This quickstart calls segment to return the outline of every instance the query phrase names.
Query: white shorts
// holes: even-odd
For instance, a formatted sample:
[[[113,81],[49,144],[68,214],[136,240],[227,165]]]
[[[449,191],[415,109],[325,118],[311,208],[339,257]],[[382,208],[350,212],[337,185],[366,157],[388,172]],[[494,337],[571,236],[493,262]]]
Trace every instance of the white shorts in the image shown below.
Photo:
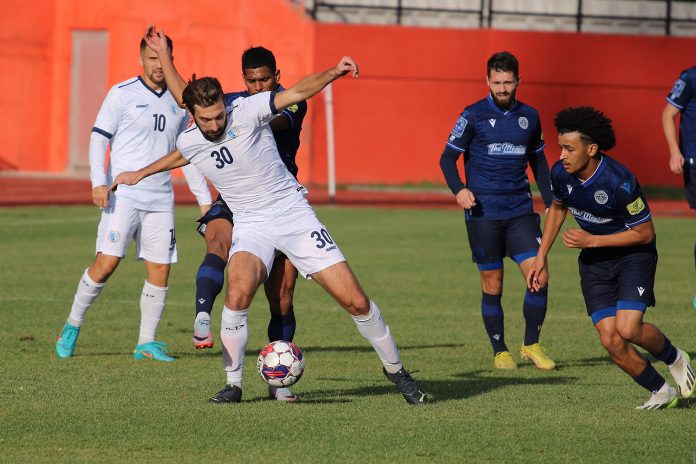
[[[320,222],[309,204],[303,203],[291,209],[278,218],[272,221],[255,223],[235,223],[233,231],[233,239],[229,257],[239,252],[248,252],[258,257],[265,264],[267,276],[271,268],[277,251],[285,254],[303,277],[308,278],[313,274],[345,260],[342,253],[324,225]]]
[[[173,211],[147,211],[134,208],[127,200],[112,197],[109,207],[103,210],[99,225],[96,246],[96,252],[111,256],[124,257],[131,240],[135,238],[137,258],[159,264],[169,264],[177,262],[177,254]]]

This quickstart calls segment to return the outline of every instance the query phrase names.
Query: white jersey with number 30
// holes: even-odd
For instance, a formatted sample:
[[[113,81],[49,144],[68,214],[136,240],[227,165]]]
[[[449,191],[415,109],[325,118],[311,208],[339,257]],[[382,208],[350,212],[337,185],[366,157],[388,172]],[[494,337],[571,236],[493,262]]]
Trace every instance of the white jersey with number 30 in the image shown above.
[[[235,223],[265,222],[278,217],[295,205],[306,201],[304,197],[306,191],[293,176],[280,158],[271,128],[267,123],[275,116],[276,110],[273,102],[274,92],[264,92],[249,97],[236,99],[226,108],[227,120],[224,134],[217,140],[212,142],[206,139],[196,125],[181,134],[177,140],[177,148],[182,155],[199,169],[215,186],[233,213]]]

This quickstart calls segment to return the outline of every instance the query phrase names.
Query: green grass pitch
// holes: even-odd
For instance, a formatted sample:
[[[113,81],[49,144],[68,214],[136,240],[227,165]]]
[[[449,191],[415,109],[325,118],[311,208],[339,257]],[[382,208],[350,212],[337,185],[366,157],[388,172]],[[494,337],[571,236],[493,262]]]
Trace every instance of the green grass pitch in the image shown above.
[[[549,310],[541,340],[560,368],[546,373],[524,363],[515,371],[495,371],[480,315],[480,287],[477,269],[471,262],[462,215],[456,211],[317,207],[318,214],[340,246],[368,294],[378,303],[396,339],[404,362],[435,401],[424,407],[409,407],[383,376],[378,359],[346,313],[312,281],[298,281],[295,304],[298,326],[295,341],[306,355],[307,369],[295,389],[302,403],[288,405],[266,400],[266,387],[255,371],[256,354],[266,341],[267,308],[262,292],[252,305],[243,404],[209,405],[206,400],[225,385],[219,349],[196,353],[191,344],[195,274],[206,248],[194,230],[195,207],[177,208],[178,263],[172,268],[168,304],[157,338],[166,341],[177,359],[173,364],[133,360],[131,354],[138,335],[140,294],[145,268],[129,254],[88,314],[73,359],[57,359],[53,346],[67,315],[79,277],[92,258],[98,213],[90,207],[0,208],[0,462],[352,462],[689,462],[696,456],[693,434],[696,409],[682,402],[679,409],[649,413],[632,409],[647,398],[646,393],[609,361],[585,312],[577,271],[576,252],[556,242],[550,258],[551,276]],[[663,329],[676,345],[696,356],[693,247],[696,220],[656,218],[660,257],[656,288],[658,304],[645,318]],[[515,358],[523,336],[522,299],[525,285],[515,265],[508,260],[503,304],[506,316],[506,338]],[[212,324],[218,333],[222,298],[216,304]],[[668,377],[666,366],[656,362],[657,369]]]

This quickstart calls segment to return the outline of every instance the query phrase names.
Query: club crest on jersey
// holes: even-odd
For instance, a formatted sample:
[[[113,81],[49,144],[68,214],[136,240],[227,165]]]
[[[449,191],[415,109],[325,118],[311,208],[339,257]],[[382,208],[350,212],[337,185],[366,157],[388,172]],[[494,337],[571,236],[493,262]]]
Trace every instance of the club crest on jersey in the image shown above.
[[[597,203],[602,205],[607,203],[608,200],[608,196],[606,192],[602,190],[599,190],[594,193],[594,198]]]
[[[642,199],[643,198],[638,198],[632,203],[626,206],[626,207],[628,211],[631,215],[636,215],[638,214],[645,209],[645,205]]]
[[[489,119],[488,122],[492,125],[490,126],[495,127],[496,119],[494,118]]]
[[[238,128],[233,128],[228,131],[227,132],[227,136],[228,134],[229,138],[233,139],[237,138],[240,134],[240,132]]]
[[[110,231],[108,235],[109,242],[110,241],[114,243],[118,242],[120,238],[120,235],[118,231]]]
[[[523,129],[527,129],[529,124],[528,120],[526,117],[522,116],[520,118],[519,116],[518,122],[519,126]]]
[[[685,87],[685,83],[682,79],[678,79],[675,83],[671,91],[671,97],[672,99],[680,97]]]

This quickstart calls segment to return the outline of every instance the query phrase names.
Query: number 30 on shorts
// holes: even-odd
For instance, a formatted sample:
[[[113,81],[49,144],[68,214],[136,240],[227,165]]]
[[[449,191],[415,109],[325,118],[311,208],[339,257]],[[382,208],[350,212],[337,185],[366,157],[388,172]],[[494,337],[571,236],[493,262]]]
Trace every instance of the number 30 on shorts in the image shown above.
[[[324,248],[328,244],[334,244],[334,242],[327,230],[322,228],[320,231],[313,231],[310,235],[317,243],[315,246],[320,249]]]

